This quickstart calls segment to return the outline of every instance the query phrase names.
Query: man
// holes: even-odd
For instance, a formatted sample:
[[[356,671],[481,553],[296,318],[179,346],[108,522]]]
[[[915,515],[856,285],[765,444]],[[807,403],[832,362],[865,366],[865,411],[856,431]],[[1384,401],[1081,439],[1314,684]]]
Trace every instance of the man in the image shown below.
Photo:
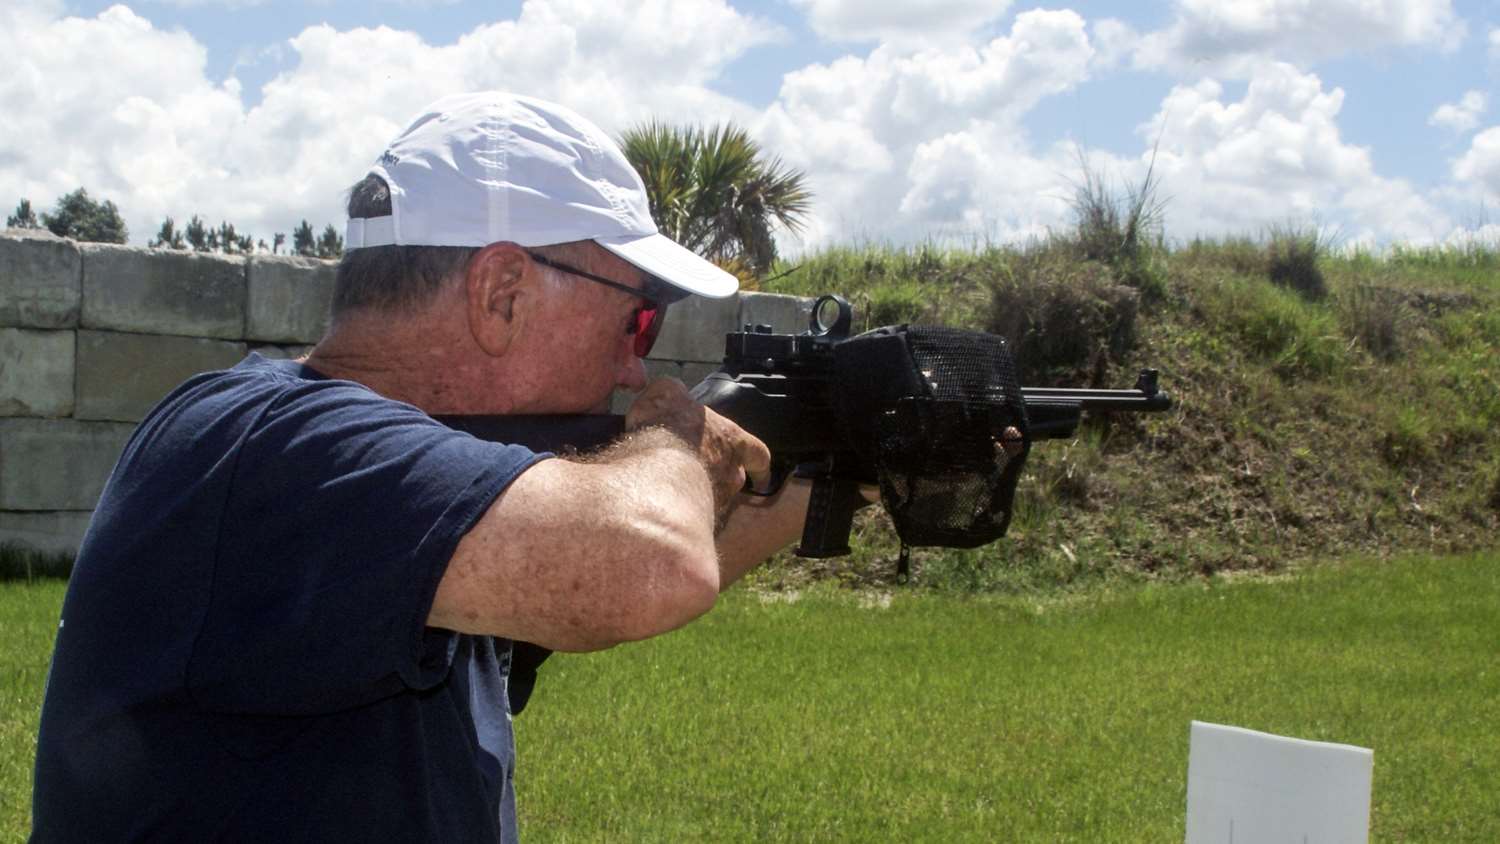
[[[156,406],[128,444],[99,504],[70,583],[42,715],[36,771],[33,840],[514,840],[513,753],[507,686],[513,640],[580,652],[665,633],[709,610],[719,590],[796,535],[807,491],[793,486],[766,506],[737,506],[745,480],[764,480],[769,458],[763,443],[690,399],[680,382],[646,380],[642,361],[673,298],[731,295],[735,279],[655,233],[640,180],[608,137],[574,112],[539,100],[490,93],[449,97],[434,104],[388,147],[352,194],[346,255],[339,268],[331,328],[305,361],[269,361],[254,355],[232,370],[195,376]],[[434,422],[431,415],[600,412],[617,386],[642,391],[627,415],[627,435],[588,459],[557,459],[513,445],[482,442]]]

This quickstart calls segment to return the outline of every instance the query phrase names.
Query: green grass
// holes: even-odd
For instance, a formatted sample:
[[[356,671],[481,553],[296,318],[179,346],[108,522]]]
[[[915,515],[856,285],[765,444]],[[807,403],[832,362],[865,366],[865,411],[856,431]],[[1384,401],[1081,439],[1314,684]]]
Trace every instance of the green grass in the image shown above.
[[[521,767],[517,782],[523,831],[529,841],[683,841],[688,840],[1155,841],[1182,840],[1189,721],[1198,719],[1375,749],[1372,836],[1379,841],[1500,841],[1500,817],[1494,810],[1500,772],[1500,559],[1492,555],[1327,564],[1277,578],[1107,589],[1049,596],[964,598],[926,592],[858,593],[823,585],[794,598],[735,590],[701,622],[666,637],[597,654],[557,656],[546,665],[534,705],[517,721]],[[36,715],[63,584],[0,584],[0,618],[5,622],[0,839],[22,839],[27,829]]]
[[[959,599],[931,594],[897,595],[885,609],[827,588],[790,603],[734,593],[705,621],[672,636],[602,654],[559,657],[547,666],[534,708],[517,721],[522,767],[518,784],[524,831],[530,840],[1001,840],[1156,841],[1182,840],[1189,720],[1197,718],[1308,738],[1357,744],[1375,749],[1373,832],[1375,840],[1490,841],[1500,839],[1493,798],[1500,779],[1500,560],[1491,556],[1335,566],[1283,580],[1132,589],[1066,598]]]
[[[1314,376],[1327,375],[1346,365],[1346,339],[1342,336],[1335,315],[1325,306],[1310,303],[1293,290],[1242,277],[1229,277],[1214,288],[1205,289],[1201,301],[1205,312],[1211,315],[1216,329],[1238,341],[1270,364],[1274,371],[1285,376]]]
[[[38,720],[48,666],[66,583],[60,580],[39,580],[34,582],[0,581],[0,685],[0,841],[23,841],[29,831],[32,766],[35,754]]]
[[[1004,271],[1000,263],[1011,253],[995,249],[956,249],[927,244],[906,247],[875,244],[854,247],[835,246],[792,262],[780,262],[763,285],[765,291],[814,297],[830,293],[842,294],[854,304],[856,312],[855,332],[902,322],[974,326],[988,304],[984,281]],[[800,331],[802,326],[777,326],[778,330]]]
[[[1500,242],[1470,241],[1451,245],[1418,247],[1394,245],[1383,258],[1354,254],[1344,263],[1355,268],[1384,265],[1395,270],[1414,286],[1493,292],[1500,289]]]

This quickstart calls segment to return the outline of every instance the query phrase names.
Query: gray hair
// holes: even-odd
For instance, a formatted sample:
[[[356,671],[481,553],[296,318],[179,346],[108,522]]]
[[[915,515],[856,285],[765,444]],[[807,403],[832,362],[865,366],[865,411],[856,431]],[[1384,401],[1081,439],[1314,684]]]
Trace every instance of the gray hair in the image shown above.
[[[357,309],[374,309],[392,312],[415,309],[427,305],[446,284],[461,278],[471,258],[479,251],[479,247],[385,245],[345,250],[337,268],[332,310],[333,319]],[[371,173],[350,189],[347,211],[351,219],[389,216],[392,212],[389,187],[381,177]],[[586,241],[531,248],[549,257],[592,269],[603,251]],[[543,267],[545,278],[554,285],[558,282],[555,271]]]
[[[384,245],[345,250],[337,268],[332,308],[333,319],[352,311],[366,308],[390,311],[414,309],[427,304],[449,279],[459,278],[478,248],[468,247]],[[351,188],[347,208],[350,219],[390,216],[392,212],[388,184],[380,177],[371,173]]]

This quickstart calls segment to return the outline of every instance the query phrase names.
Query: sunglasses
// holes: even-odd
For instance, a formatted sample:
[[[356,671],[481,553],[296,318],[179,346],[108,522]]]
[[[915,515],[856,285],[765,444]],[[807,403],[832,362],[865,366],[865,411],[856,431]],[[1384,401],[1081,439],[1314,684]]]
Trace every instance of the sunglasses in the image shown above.
[[[535,262],[553,269],[613,288],[624,291],[646,302],[632,313],[625,332],[634,336],[634,352],[637,357],[647,357],[660,332],[668,303],[663,298],[629,286],[548,258],[528,250],[527,255]],[[654,279],[648,279],[648,288]]]

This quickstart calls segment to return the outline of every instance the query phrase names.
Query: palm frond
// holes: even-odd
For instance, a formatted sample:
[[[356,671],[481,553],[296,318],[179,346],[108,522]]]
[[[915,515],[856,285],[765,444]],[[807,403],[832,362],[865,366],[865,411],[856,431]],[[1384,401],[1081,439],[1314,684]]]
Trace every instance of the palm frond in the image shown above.
[[[779,158],[766,159],[758,143],[742,128],[729,123],[703,127],[673,127],[651,120],[626,131],[619,140],[627,158],[641,175],[658,229],[678,243],[724,265],[731,263],[760,274],[768,271],[776,256],[774,229],[779,225],[792,232],[800,231],[813,199],[802,173],[784,165]]]

